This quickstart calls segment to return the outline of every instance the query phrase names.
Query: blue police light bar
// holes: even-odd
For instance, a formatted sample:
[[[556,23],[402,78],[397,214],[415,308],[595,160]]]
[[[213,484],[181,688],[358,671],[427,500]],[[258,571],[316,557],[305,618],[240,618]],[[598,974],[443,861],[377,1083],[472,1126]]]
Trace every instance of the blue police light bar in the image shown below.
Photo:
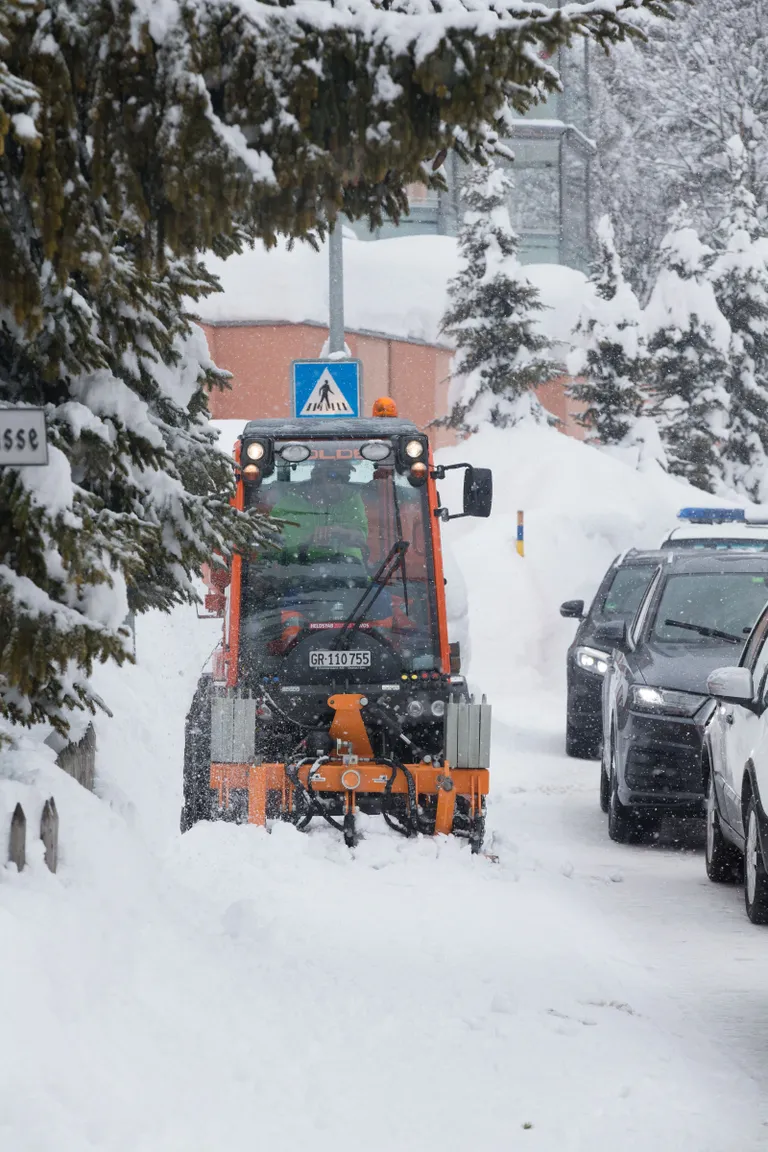
[[[730,523],[744,523],[746,518],[744,508],[706,508],[688,507],[681,509],[678,513],[678,519],[685,520],[692,523],[703,524]]]

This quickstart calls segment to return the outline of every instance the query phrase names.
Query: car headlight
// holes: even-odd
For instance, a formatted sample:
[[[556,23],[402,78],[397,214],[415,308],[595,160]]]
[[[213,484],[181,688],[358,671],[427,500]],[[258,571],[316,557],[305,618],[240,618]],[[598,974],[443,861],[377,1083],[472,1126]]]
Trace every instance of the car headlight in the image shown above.
[[[580,647],[576,649],[575,657],[577,665],[581,668],[596,675],[601,676],[605,675],[610,658],[608,653],[589,647]]]
[[[702,695],[653,687],[635,685],[630,690],[630,707],[637,711],[669,715],[693,717],[708,698]]]

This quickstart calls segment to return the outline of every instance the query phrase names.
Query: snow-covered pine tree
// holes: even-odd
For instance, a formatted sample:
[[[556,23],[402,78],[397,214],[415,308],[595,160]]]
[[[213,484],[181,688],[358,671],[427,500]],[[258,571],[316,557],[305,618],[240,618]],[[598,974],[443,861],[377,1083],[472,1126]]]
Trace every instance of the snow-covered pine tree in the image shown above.
[[[46,470],[6,470],[0,479],[0,719],[25,723],[48,718],[64,730],[68,708],[94,704],[86,679],[92,661],[126,656],[120,625],[127,604],[166,607],[192,596],[191,576],[211,551],[247,546],[259,534],[228,506],[232,469],[215,449],[206,421],[207,389],[219,379],[200,334],[186,318],[184,302],[214,287],[195,261],[204,248],[224,257],[252,238],[273,242],[277,231],[300,237],[331,222],[340,210],[375,221],[402,213],[409,181],[440,182],[439,166],[423,162],[453,145],[467,156],[484,153],[494,122],[510,104],[520,112],[559,81],[547,59],[572,34],[584,33],[607,45],[622,37],[636,0],[619,0],[608,13],[580,3],[542,17],[539,6],[513,5],[517,16],[533,15],[521,39],[519,22],[504,20],[493,5],[412,11],[365,2],[343,12],[332,5],[252,5],[203,0],[154,5],[138,0],[6,0],[0,7],[0,404],[44,405],[51,439],[51,464]],[[670,0],[642,0],[645,7],[668,11]]]
[[[731,333],[706,274],[713,252],[701,242],[694,228],[675,224],[662,241],[659,256],[659,271],[644,315],[649,353],[652,361],[652,411],[659,428],[670,471],[707,491],[714,491],[723,478],[721,449],[728,418],[728,359]]]
[[[570,390],[571,396],[586,406],[577,419],[588,431],[588,440],[601,445],[619,445],[634,434],[638,421],[642,419],[645,399],[644,389],[648,368],[640,305],[634,292],[625,279],[615,242],[613,226],[608,216],[603,216],[597,223],[595,254],[590,275],[594,295],[586,301],[574,333],[575,350],[568,361],[569,373],[578,378]]]
[[[718,240],[722,247],[709,273],[720,307],[732,331],[728,378],[730,405],[727,429],[722,448],[725,484],[759,502],[768,500],[768,221],[765,208],[759,205],[749,186],[746,152],[739,136],[729,142],[726,156],[731,177],[729,207],[718,231]]]
[[[499,166],[474,169],[462,187],[463,221],[458,237],[462,268],[448,286],[448,305],[442,321],[442,330],[456,345],[454,372],[461,382],[461,392],[445,422],[448,426],[470,432],[483,423],[504,427],[528,418],[542,421],[548,418],[532,390],[555,375],[555,370],[544,354],[548,342],[534,327],[537,314],[543,309],[537,289],[528,281],[518,259],[519,239],[511,227],[507,205],[513,187],[511,179]]]
[[[676,22],[643,20],[647,41],[632,40],[608,55],[599,52],[593,58],[593,133],[598,144],[594,168],[595,197],[599,212],[609,212],[615,220],[618,246],[628,275],[643,300],[654,279],[653,261],[670,213],[681,200],[688,202],[693,222],[702,235],[712,232],[729,207],[728,166],[723,161],[727,142],[737,134],[747,150],[746,182],[760,204],[768,198],[768,22],[767,0],[696,0],[695,5],[678,5]]]

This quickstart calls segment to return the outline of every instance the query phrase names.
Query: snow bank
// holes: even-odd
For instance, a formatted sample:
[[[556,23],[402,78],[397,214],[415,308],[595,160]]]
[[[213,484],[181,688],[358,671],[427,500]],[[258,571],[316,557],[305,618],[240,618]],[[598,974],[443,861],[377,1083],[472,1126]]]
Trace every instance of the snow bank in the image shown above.
[[[560,618],[558,608],[564,599],[583,598],[589,602],[613,557],[629,547],[657,547],[682,506],[723,503],[652,466],[641,473],[612,455],[567,437],[548,427],[533,425],[506,430],[486,429],[461,444],[438,452],[440,463],[464,461],[494,468],[494,513],[488,521],[458,520],[445,525],[444,533],[461,565],[469,594],[470,631],[473,638],[472,674],[495,701],[500,695],[513,709],[522,689],[526,695],[533,688],[560,692],[565,682],[564,652],[575,630],[575,622]],[[444,498],[454,510],[461,505],[461,472],[452,474],[443,482]],[[515,550],[517,509],[525,513],[525,557],[520,559]]]
[[[447,283],[458,272],[459,260],[455,237],[424,235],[366,242],[350,238],[344,240],[345,322],[349,329],[376,332],[404,339],[445,342],[438,332],[446,303]],[[219,277],[224,291],[194,306],[202,321],[238,323],[276,321],[328,323],[328,254],[324,245],[318,253],[307,244],[296,244],[291,251],[283,242],[269,251],[262,244],[224,261],[209,255],[206,266]],[[546,307],[538,326],[554,347],[569,345],[571,331],[578,318],[579,306],[589,288],[584,274],[559,265],[526,265],[525,273],[538,289]]]

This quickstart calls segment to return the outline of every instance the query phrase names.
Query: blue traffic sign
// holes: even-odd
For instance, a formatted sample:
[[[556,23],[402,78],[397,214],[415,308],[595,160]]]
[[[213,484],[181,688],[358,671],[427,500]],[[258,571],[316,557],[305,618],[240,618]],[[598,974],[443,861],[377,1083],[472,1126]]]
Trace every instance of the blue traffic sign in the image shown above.
[[[358,360],[330,361],[295,360],[292,366],[293,413],[295,417],[356,417],[360,415],[361,364]]]

